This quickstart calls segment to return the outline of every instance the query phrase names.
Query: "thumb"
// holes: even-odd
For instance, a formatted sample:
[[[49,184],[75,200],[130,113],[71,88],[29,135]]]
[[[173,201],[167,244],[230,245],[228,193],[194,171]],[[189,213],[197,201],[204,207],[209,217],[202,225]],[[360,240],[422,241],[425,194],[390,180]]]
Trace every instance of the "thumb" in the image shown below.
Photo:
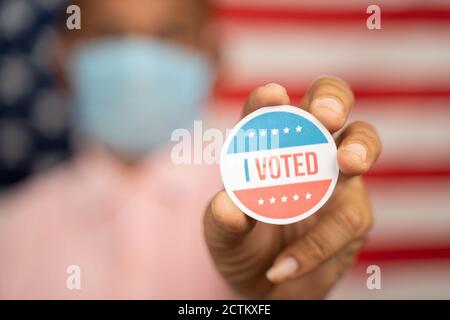
[[[242,246],[247,234],[252,230],[256,223],[256,221],[243,213],[232,201],[225,191],[222,191],[215,195],[206,211],[204,218],[204,227],[206,242],[214,258],[218,255],[225,255],[230,252],[235,252]]]
[[[262,224],[257,224],[255,220],[245,215],[231,200],[225,191],[221,191],[214,198],[206,211],[204,218],[204,229],[206,242],[217,269],[229,284],[238,292],[249,297],[258,297],[269,290],[272,285],[265,277],[265,273],[273,260],[274,254],[270,252],[271,246],[265,245],[265,242],[270,241],[270,232],[265,232],[267,235],[266,239],[261,239],[261,229],[265,229]],[[255,226],[261,227],[255,229]]]
[[[245,237],[252,229],[255,225],[256,221],[248,217],[233,203],[225,191],[221,191],[212,200],[206,212],[204,220],[205,234],[207,243],[214,256],[215,250],[223,250],[221,251],[235,250],[242,242]],[[254,89],[247,99],[243,109],[244,116],[264,106],[284,104],[289,104],[290,100],[285,88],[280,85],[273,83],[268,84]]]

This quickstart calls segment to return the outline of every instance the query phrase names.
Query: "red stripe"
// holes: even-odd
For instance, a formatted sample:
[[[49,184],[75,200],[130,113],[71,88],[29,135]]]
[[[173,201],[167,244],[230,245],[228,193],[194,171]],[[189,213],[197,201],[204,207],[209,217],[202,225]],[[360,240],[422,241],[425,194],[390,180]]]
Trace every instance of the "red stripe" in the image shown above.
[[[316,181],[302,182],[287,184],[236,190],[233,191],[236,197],[251,211],[261,216],[272,219],[287,219],[296,217],[310,210],[319,203],[329,189],[332,179],[325,179]],[[305,195],[311,191],[311,198],[305,200]],[[271,204],[269,199],[275,197],[275,202]],[[285,203],[280,199],[286,196]],[[258,201],[260,199],[264,201],[261,205]],[[294,195],[298,196],[296,200],[293,199]]]
[[[402,99],[409,98],[421,98],[419,99],[428,98],[441,98],[450,99],[450,88],[436,89],[426,88],[422,89],[408,88],[376,88],[360,87],[353,85],[352,86],[356,98],[361,99],[383,98],[387,98],[391,99],[396,98]],[[216,97],[221,100],[236,100],[245,101],[249,94],[258,84],[253,85],[255,86],[244,88],[228,88],[224,86],[219,86],[216,91]],[[289,88],[289,85],[287,89],[290,97],[294,100],[300,99],[305,93],[307,88]]]
[[[366,12],[366,7],[361,6],[360,10],[356,11],[310,10],[295,8],[242,7],[238,6],[227,5],[214,8],[217,18],[249,21],[254,22],[306,22],[325,23],[348,22],[358,22],[365,21],[369,15]],[[413,21],[429,21],[450,22],[450,10],[446,9],[410,8],[412,9],[394,10],[381,10],[382,22]]]
[[[384,261],[407,260],[421,260],[444,259],[450,259],[450,247],[430,247],[426,248],[403,248],[381,249],[366,249],[362,250],[358,256],[358,262],[375,262]]]

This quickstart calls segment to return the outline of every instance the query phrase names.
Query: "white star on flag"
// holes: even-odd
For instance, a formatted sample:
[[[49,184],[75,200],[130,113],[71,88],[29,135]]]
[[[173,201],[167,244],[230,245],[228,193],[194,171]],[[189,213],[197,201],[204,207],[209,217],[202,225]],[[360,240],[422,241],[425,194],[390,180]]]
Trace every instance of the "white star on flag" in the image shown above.
[[[278,129],[273,129],[271,130],[272,134],[273,135],[277,135],[278,133]]]
[[[311,199],[312,195],[312,194],[308,192],[305,196],[306,199],[309,200]]]
[[[293,196],[293,200],[296,201],[300,200],[299,199],[299,195],[297,194],[296,194]]]
[[[302,128],[301,126],[298,126],[294,129],[296,129],[296,132],[301,132]]]
[[[260,198],[258,201],[259,206],[260,205],[263,205],[264,203],[264,199]]]
[[[290,130],[288,127],[285,127],[283,130],[285,134],[288,134]]]
[[[281,198],[282,202],[287,202],[288,198],[287,196],[283,195]]]
[[[260,135],[262,136],[266,136],[266,130],[265,129],[261,129],[260,131]]]
[[[254,131],[250,131],[248,135],[251,139],[252,138],[255,136],[255,132]]]
[[[271,204],[274,204],[276,200],[273,196],[272,196],[269,200]]]

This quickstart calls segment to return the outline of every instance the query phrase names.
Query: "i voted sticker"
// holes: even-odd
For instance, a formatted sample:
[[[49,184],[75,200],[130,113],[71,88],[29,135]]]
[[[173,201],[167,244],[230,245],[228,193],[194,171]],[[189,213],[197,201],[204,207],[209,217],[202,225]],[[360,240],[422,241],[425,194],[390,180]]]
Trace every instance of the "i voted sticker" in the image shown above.
[[[323,206],[332,194],[337,181],[339,170],[337,162],[337,150],[334,140],[326,128],[308,112],[292,106],[284,105],[278,106],[261,108],[242,119],[233,129],[227,138],[222,149],[220,166],[222,178],[226,191],[236,205],[246,214],[260,221],[273,224],[287,224],[296,222],[306,218],[311,215]]]

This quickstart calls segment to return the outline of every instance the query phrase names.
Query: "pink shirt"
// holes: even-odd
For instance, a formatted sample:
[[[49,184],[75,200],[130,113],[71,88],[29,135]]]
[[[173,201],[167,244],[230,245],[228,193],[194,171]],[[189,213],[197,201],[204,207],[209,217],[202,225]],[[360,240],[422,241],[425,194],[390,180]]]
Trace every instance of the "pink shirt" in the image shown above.
[[[213,266],[203,238],[202,218],[209,199],[221,188],[218,166],[196,165],[173,165],[167,152],[151,157],[140,164],[133,179],[124,174],[123,168],[113,157],[99,152],[86,152],[74,160],[54,170],[36,177],[3,196],[0,201],[0,298],[147,298],[151,299],[168,298],[229,298],[233,295]],[[69,289],[66,284],[69,275],[66,269],[72,265],[80,266],[81,273],[81,290]]]

